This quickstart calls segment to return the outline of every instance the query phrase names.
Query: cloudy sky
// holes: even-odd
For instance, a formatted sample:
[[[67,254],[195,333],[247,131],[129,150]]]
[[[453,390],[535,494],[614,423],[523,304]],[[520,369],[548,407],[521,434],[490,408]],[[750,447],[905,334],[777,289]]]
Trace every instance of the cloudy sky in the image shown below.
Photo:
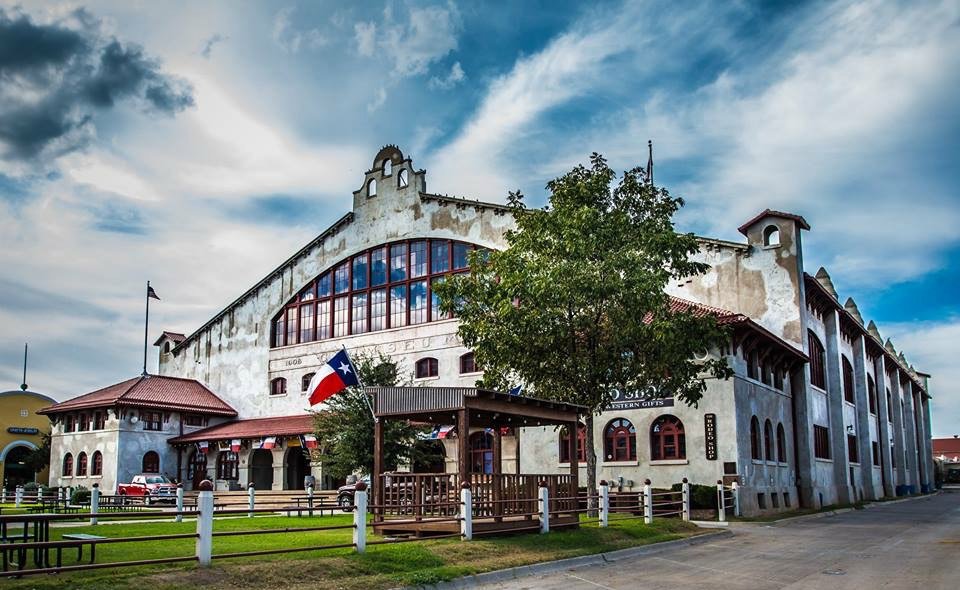
[[[534,205],[545,202],[544,183],[598,151],[620,169],[646,162],[646,140],[655,142],[657,181],[688,200],[679,228],[715,237],[740,240],[735,227],[767,206],[803,214],[814,229],[804,238],[807,271],[827,266],[843,299],[850,295],[920,370],[933,373],[934,435],[960,433],[960,134],[960,6],[954,1],[764,3],[560,2],[485,3],[453,1],[235,3],[151,2],[0,2],[0,388],[19,385],[23,341],[31,342],[30,387],[60,399],[139,373],[141,363],[143,287],[149,278],[164,301],[153,306],[151,340],[164,328],[189,333],[349,209],[351,196],[380,145],[396,143],[427,171],[430,190],[501,202],[509,189],[522,188]]]

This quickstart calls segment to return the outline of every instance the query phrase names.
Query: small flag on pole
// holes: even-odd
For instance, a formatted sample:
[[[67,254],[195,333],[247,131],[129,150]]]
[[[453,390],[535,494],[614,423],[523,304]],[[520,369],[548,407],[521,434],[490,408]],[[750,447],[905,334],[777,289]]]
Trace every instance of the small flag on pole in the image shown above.
[[[358,377],[346,349],[342,349],[316,372],[308,387],[310,406],[316,405],[349,387],[359,384]]]
[[[318,442],[316,436],[312,434],[306,434],[300,436],[300,440],[302,448],[310,449],[314,449],[318,448]]]
[[[429,433],[425,433],[419,437],[422,440],[430,440],[445,439],[449,437],[455,426],[437,426]]]
[[[230,451],[236,453],[238,453],[241,449],[242,441],[239,439],[233,439],[230,444]]]
[[[158,296],[153,288],[153,287],[148,284],[147,289],[147,296],[148,298],[152,298],[158,300],[160,300],[159,296]]]
[[[196,443],[197,451],[202,454],[207,454],[209,450],[209,441],[201,441]]]
[[[276,445],[276,437],[267,437],[262,440],[262,444],[261,448],[268,450],[274,449]]]
[[[522,392],[524,387],[523,384],[521,384],[509,390],[509,394],[515,396],[519,396]]]

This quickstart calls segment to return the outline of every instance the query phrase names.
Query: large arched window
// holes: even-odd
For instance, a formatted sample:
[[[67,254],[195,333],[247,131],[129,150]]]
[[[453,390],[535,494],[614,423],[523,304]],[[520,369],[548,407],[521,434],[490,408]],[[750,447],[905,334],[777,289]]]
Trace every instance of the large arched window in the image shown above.
[[[471,434],[469,438],[470,460],[470,470],[474,473],[493,473],[493,436],[489,432],[484,431]]]
[[[571,459],[571,446],[570,433],[568,427],[564,426],[560,429],[559,438],[559,461],[562,463],[569,463]],[[580,425],[577,430],[576,455],[577,461],[581,463],[586,463],[586,426]]]
[[[659,417],[652,423],[650,433],[651,460],[685,459],[686,455],[684,426],[679,419],[671,415],[664,415]]]
[[[417,361],[415,367],[415,376],[419,379],[423,378],[436,377],[438,376],[438,359],[431,357],[424,358]]]
[[[810,362],[811,384],[823,390],[826,390],[825,370],[825,353],[823,345],[817,337],[812,331],[808,331],[808,343]]]
[[[777,461],[781,463],[786,463],[786,449],[785,430],[782,423],[778,423],[776,435],[777,445]]]
[[[390,243],[366,250],[336,264],[304,287],[273,320],[272,346],[279,347],[447,319],[439,310],[439,302],[432,287],[447,276],[468,270],[468,253],[478,247],[464,242],[436,239],[420,239]]]
[[[764,458],[768,461],[774,461],[774,449],[773,430],[771,421],[767,419],[764,424]]]
[[[158,453],[154,451],[149,451],[144,454],[142,461],[142,473],[160,473],[160,459]]]
[[[62,469],[62,476],[69,477],[73,475],[73,457],[71,453],[67,453],[63,458]]]
[[[474,373],[478,371],[476,364],[474,352],[469,352],[460,356],[460,374],[467,374]]]
[[[877,414],[877,394],[874,380],[872,376],[868,375],[867,378],[868,407],[871,414]]]
[[[102,453],[99,451],[95,451],[92,456],[92,460],[91,473],[92,476],[102,476],[103,462],[102,457]]]
[[[636,444],[636,429],[628,419],[618,418],[609,422],[604,431],[604,457],[606,461],[633,461],[637,459]]]
[[[780,229],[775,225],[770,225],[764,229],[763,236],[763,242],[765,246],[769,246],[771,247],[780,245]]]
[[[762,448],[759,419],[754,415],[751,419],[750,431],[751,441],[751,458],[754,460],[762,460]]]
[[[851,403],[855,403],[855,384],[853,367],[847,357],[844,354],[841,358],[842,368],[842,377],[845,401]]]
[[[239,479],[239,459],[238,454],[231,451],[222,451],[218,453],[217,462],[217,478],[223,480],[235,480]]]
[[[890,388],[886,388],[887,410],[887,416],[888,422],[892,422],[893,411],[892,396]]]
[[[77,476],[82,477],[87,475],[88,462],[88,458],[86,452],[81,452],[77,458]]]

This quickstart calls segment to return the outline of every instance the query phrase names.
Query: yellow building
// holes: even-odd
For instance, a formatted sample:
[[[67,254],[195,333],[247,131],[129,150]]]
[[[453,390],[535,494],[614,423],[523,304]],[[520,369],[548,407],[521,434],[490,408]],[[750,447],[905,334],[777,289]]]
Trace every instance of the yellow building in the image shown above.
[[[41,447],[43,434],[50,434],[51,427],[49,418],[35,413],[40,409],[57,402],[48,396],[30,391],[12,390],[0,392],[0,459],[0,476],[4,488],[11,490],[18,485],[34,481],[46,485],[48,481],[48,469],[44,468],[40,473],[34,473],[22,463],[29,451]]]

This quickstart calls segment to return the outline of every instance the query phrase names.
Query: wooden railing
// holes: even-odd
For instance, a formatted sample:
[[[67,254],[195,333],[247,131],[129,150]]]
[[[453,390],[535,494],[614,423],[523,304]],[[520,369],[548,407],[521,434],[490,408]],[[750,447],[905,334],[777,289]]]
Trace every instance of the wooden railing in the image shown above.
[[[457,514],[459,510],[459,483],[457,474],[432,473],[428,474],[404,473],[389,473],[381,476],[381,483],[383,491],[383,507],[372,509],[375,515],[381,517],[392,517],[437,518]]]

